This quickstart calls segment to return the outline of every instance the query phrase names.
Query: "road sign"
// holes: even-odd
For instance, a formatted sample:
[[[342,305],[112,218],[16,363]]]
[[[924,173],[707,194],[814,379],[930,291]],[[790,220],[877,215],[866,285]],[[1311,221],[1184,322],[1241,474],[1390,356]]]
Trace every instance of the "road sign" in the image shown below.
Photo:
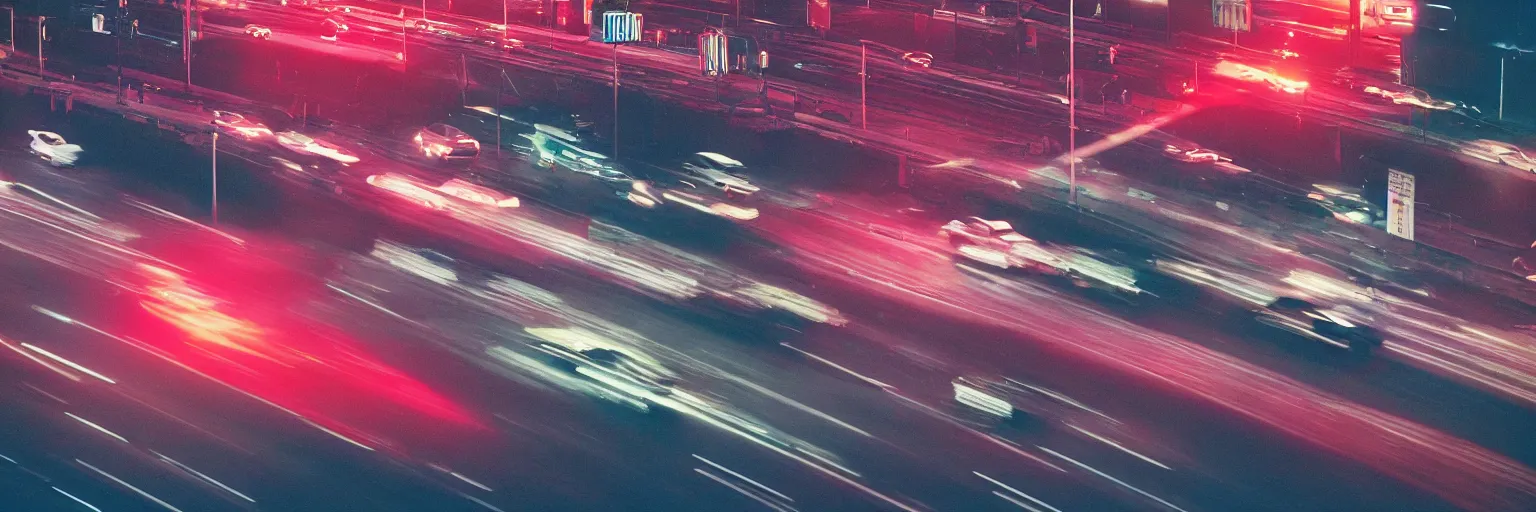
[[[602,36],[604,43],[613,44],[631,43],[640,41],[643,36],[643,19],[642,14],[618,11],[610,11],[603,14]]]
[[[1249,0],[1212,0],[1213,25],[1217,27],[1230,30],[1247,32],[1252,30],[1252,8]]]
[[[716,76],[723,75],[729,72],[729,61],[728,38],[718,31],[712,29],[699,35],[700,69],[703,76]]]
[[[106,18],[104,14],[98,14],[93,14],[91,19],[92,25],[92,31],[96,33],[107,34],[112,33],[106,29]]]
[[[1409,240],[1414,240],[1414,214],[1415,192],[1415,179],[1413,175],[1389,169],[1387,200],[1387,224],[1386,228],[1389,234]]]

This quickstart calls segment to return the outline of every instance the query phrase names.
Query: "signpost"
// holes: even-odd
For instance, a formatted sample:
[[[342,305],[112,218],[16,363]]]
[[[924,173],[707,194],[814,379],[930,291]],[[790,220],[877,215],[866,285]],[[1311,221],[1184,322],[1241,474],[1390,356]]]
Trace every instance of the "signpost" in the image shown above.
[[[613,45],[613,146],[612,157],[617,158],[619,143],[619,100],[620,78],[618,62],[618,47],[622,44],[640,41],[643,37],[643,18],[641,14],[621,11],[610,11],[603,14],[602,36],[604,43]]]
[[[1248,32],[1252,30],[1252,7],[1249,0],[1212,0],[1212,7],[1213,23],[1215,27],[1228,29],[1233,32],[1233,46],[1237,45],[1237,32]]]
[[[1387,200],[1387,224],[1386,228],[1389,234],[1413,241],[1414,235],[1415,179],[1413,175],[1395,170],[1389,169]]]

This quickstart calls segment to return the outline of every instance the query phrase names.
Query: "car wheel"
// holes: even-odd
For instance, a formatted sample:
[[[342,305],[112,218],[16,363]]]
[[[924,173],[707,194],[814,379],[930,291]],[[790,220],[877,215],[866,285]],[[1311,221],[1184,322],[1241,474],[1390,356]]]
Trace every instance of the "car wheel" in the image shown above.
[[[1351,353],[1357,356],[1362,357],[1370,356],[1374,349],[1374,345],[1365,339],[1357,338],[1352,338],[1349,342],[1349,349]]]

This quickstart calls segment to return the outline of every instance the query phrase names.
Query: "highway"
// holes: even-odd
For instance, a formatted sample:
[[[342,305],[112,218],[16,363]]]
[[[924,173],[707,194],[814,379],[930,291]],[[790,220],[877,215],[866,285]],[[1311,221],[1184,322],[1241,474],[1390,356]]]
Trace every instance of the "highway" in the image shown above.
[[[1536,484],[1532,471],[1529,336],[1512,330],[1520,314],[1491,307],[1488,296],[1451,285],[1423,298],[1411,286],[1340,293],[1354,264],[1322,256],[1353,243],[1286,213],[1195,209],[1196,195],[1134,180],[1189,168],[1158,157],[1159,143],[1185,140],[1157,134],[1099,152],[1083,190],[1089,209],[1130,223],[1167,247],[1264,286],[1303,288],[1373,312],[1392,339],[1374,360],[1360,362],[1269,332],[1174,296],[1126,304],[1058,282],[989,271],[954,258],[933,232],[953,215],[899,194],[858,188],[868,168],[808,168],[805,159],[749,160],[763,216],[746,224],[660,216],[626,203],[542,187],[526,154],[484,155],[469,172],[422,163],[402,134],[446,110],[435,98],[404,106],[369,100],[322,108],[330,116],[386,122],[301,128],[361,157],[359,166],[309,166],[269,141],[220,138],[220,232],[188,219],[207,220],[206,141],[126,131],[117,107],[83,108],[63,119],[32,99],[7,95],[6,133],[46,126],[95,154],[84,168],[54,169],[17,146],[1,149],[7,187],[4,287],[8,420],[27,426],[0,446],[14,464],[0,481],[43,511],[87,504],[105,509],[282,510],[558,509],[987,510],[1502,510],[1530,503]],[[1056,202],[1065,188],[1047,160],[982,140],[942,140],[954,117],[926,118],[922,91],[954,91],[941,109],[961,117],[978,133],[1001,133],[1014,123],[995,114],[1004,108],[1021,120],[1060,116],[1061,106],[1044,90],[1000,87],[942,69],[914,70],[882,58],[869,82],[882,105],[876,131],[905,133],[906,140],[871,140],[876,146],[918,148],[926,155],[1011,177],[1018,189]],[[403,69],[380,39],[331,46],[281,34],[266,42],[229,37],[229,45],[283,45],[280,52],[330,52],[322,61],[454,81],[454,67],[483,95],[509,64],[526,105],[554,75],[603,83],[608,49],[582,46],[501,53],[413,34]],[[635,412],[602,381],[533,364],[539,333],[597,333],[677,375],[646,413]],[[364,179],[387,174],[424,178],[493,174],[524,202],[516,209],[421,208]],[[1028,382],[1077,404],[1027,425],[1000,424],[955,401],[956,377]],[[689,75],[692,57],[626,47],[624,84],[666,101],[719,113],[719,102],[700,101],[715,85]],[[713,298],[778,288],[838,320],[781,324],[714,308]],[[1126,248],[1141,242],[1078,233],[1053,216],[1011,217],[1020,230],[1050,242]],[[211,107],[255,111],[266,100],[198,93],[199,108],[156,94],[148,103],[192,120]],[[640,150],[622,161],[635,169],[676,166],[675,154],[716,149],[699,145],[668,151]],[[270,25],[302,27],[312,14],[253,5],[247,21],[279,15]],[[804,44],[805,58],[839,63],[850,54],[843,48]],[[1122,121],[1088,115],[1089,127],[1114,142]],[[709,140],[738,145],[758,132],[730,125]],[[1125,184],[1163,199],[1151,205],[1117,198]],[[820,119],[799,121],[811,133],[843,133],[845,129]],[[346,91],[309,89],[305,96],[338,105]],[[1417,271],[1399,267],[1383,275],[1404,282]],[[175,268],[170,282],[144,265]],[[1110,170],[1147,162],[1132,177]],[[807,82],[801,92],[836,96]]]

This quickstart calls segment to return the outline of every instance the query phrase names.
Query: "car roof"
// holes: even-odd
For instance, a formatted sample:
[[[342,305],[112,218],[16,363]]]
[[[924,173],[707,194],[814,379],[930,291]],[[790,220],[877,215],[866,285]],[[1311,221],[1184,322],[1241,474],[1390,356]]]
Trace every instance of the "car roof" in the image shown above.
[[[743,163],[739,161],[718,153],[708,152],[700,152],[696,154],[710,160],[717,164],[724,166],[737,167],[744,167]]]
[[[547,125],[541,124],[536,124],[535,127],[536,131],[570,142],[578,142],[579,139],[565,130]]]

